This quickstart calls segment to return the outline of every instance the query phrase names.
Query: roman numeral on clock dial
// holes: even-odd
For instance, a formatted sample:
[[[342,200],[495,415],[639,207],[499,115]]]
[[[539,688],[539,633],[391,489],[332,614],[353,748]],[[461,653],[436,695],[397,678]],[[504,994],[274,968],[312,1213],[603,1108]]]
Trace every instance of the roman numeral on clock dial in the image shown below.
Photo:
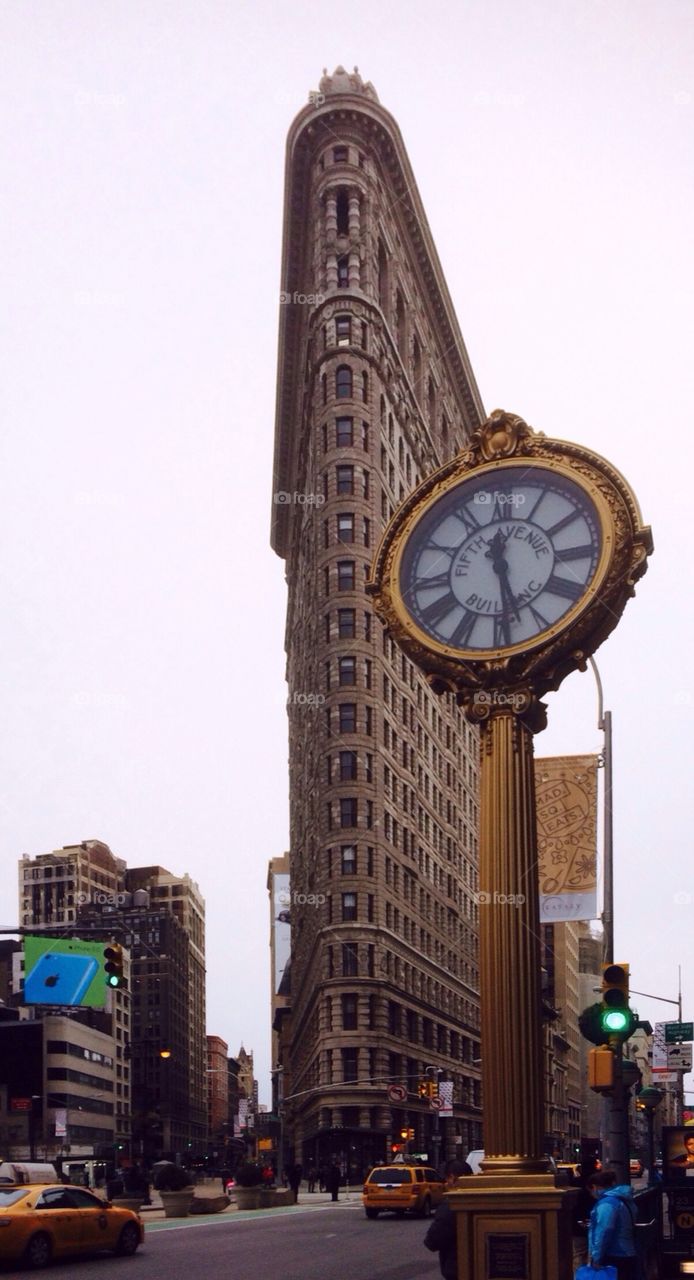
[[[549,578],[545,584],[544,591],[567,600],[574,601],[578,600],[583,593],[585,588],[581,582],[574,580],[565,579],[553,574]]]

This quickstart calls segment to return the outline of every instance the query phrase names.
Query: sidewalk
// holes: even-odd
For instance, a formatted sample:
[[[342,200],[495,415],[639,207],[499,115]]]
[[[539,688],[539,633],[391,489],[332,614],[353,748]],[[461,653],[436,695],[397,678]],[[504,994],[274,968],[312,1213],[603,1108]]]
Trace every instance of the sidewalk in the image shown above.
[[[330,1192],[317,1192],[310,1193],[302,1187],[299,1192],[298,1205],[283,1205],[272,1209],[252,1210],[244,1211],[253,1215],[271,1212],[290,1212],[297,1207],[301,1208],[326,1206],[333,1203]],[[151,1193],[152,1204],[141,1206],[140,1215],[145,1223],[165,1219],[161,1198],[156,1190],[152,1188]],[[195,1185],[194,1192],[195,1197],[207,1197],[221,1194],[221,1183],[219,1178],[205,1180]],[[337,1204],[361,1204],[362,1183],[357,1186],[340,1188]],[[232,1188],[230,1205],[220,1213],[208,1216],[216,1218],[238,1212]],[[196,1215],[192,1215],[194,1221]]]

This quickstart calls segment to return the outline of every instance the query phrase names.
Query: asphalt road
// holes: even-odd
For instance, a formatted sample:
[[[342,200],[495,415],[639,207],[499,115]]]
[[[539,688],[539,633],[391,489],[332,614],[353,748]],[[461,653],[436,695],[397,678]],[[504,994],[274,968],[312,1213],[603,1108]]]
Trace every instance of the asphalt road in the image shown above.
[[[57,1262],[41,1274],[60,1280],[167,1280],[439,1280],[438,1255],[425,1250],[422,1243],[427,1224],[421,1220],[397,1219],[388,1215],[369,1222],[356,1196],[352,1201],[318,1207],[300,1204],[297,1208],[245,1214],[235,1213],[208,1219],[164,1220],[147,1224],[145,1243],[131,1260],[108,1255]],[[18,1274],[3,1267],[0,1277]]]

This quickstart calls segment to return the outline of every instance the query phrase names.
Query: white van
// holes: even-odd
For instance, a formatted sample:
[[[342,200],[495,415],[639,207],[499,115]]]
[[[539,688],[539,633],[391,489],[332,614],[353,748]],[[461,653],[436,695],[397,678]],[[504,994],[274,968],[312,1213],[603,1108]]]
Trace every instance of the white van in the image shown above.
[[[476,1175],[481,1173],[481,1162],[483,1161],[485,1154],[484,1150],[477,1149],[472,1151],[467,1155],[466,1160],[472,1171],[472,1173]]]
[[[18,1162],[0,1162],[0,1185],[5,1184],[54,1183],[59,1181],[55,1167],[52,1163]]]

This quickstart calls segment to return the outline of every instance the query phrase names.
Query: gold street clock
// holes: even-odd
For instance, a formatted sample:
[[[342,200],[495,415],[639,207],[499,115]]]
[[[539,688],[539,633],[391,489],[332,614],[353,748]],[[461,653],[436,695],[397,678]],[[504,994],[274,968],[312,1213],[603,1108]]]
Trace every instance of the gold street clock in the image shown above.
[[[435,680],[441,690],[471,691],[531,684],[538,695],[558,685],[570,669],[581,666],[615,626],[652,549],[651,531],[643,525],[636,499],[623,477],[600,456],[577,445],[536,434],[517,416],[497,410],[475,434],[468,450],[433,474],[414,491],[391,520],[375,558],[370,589],[394,637]]]

